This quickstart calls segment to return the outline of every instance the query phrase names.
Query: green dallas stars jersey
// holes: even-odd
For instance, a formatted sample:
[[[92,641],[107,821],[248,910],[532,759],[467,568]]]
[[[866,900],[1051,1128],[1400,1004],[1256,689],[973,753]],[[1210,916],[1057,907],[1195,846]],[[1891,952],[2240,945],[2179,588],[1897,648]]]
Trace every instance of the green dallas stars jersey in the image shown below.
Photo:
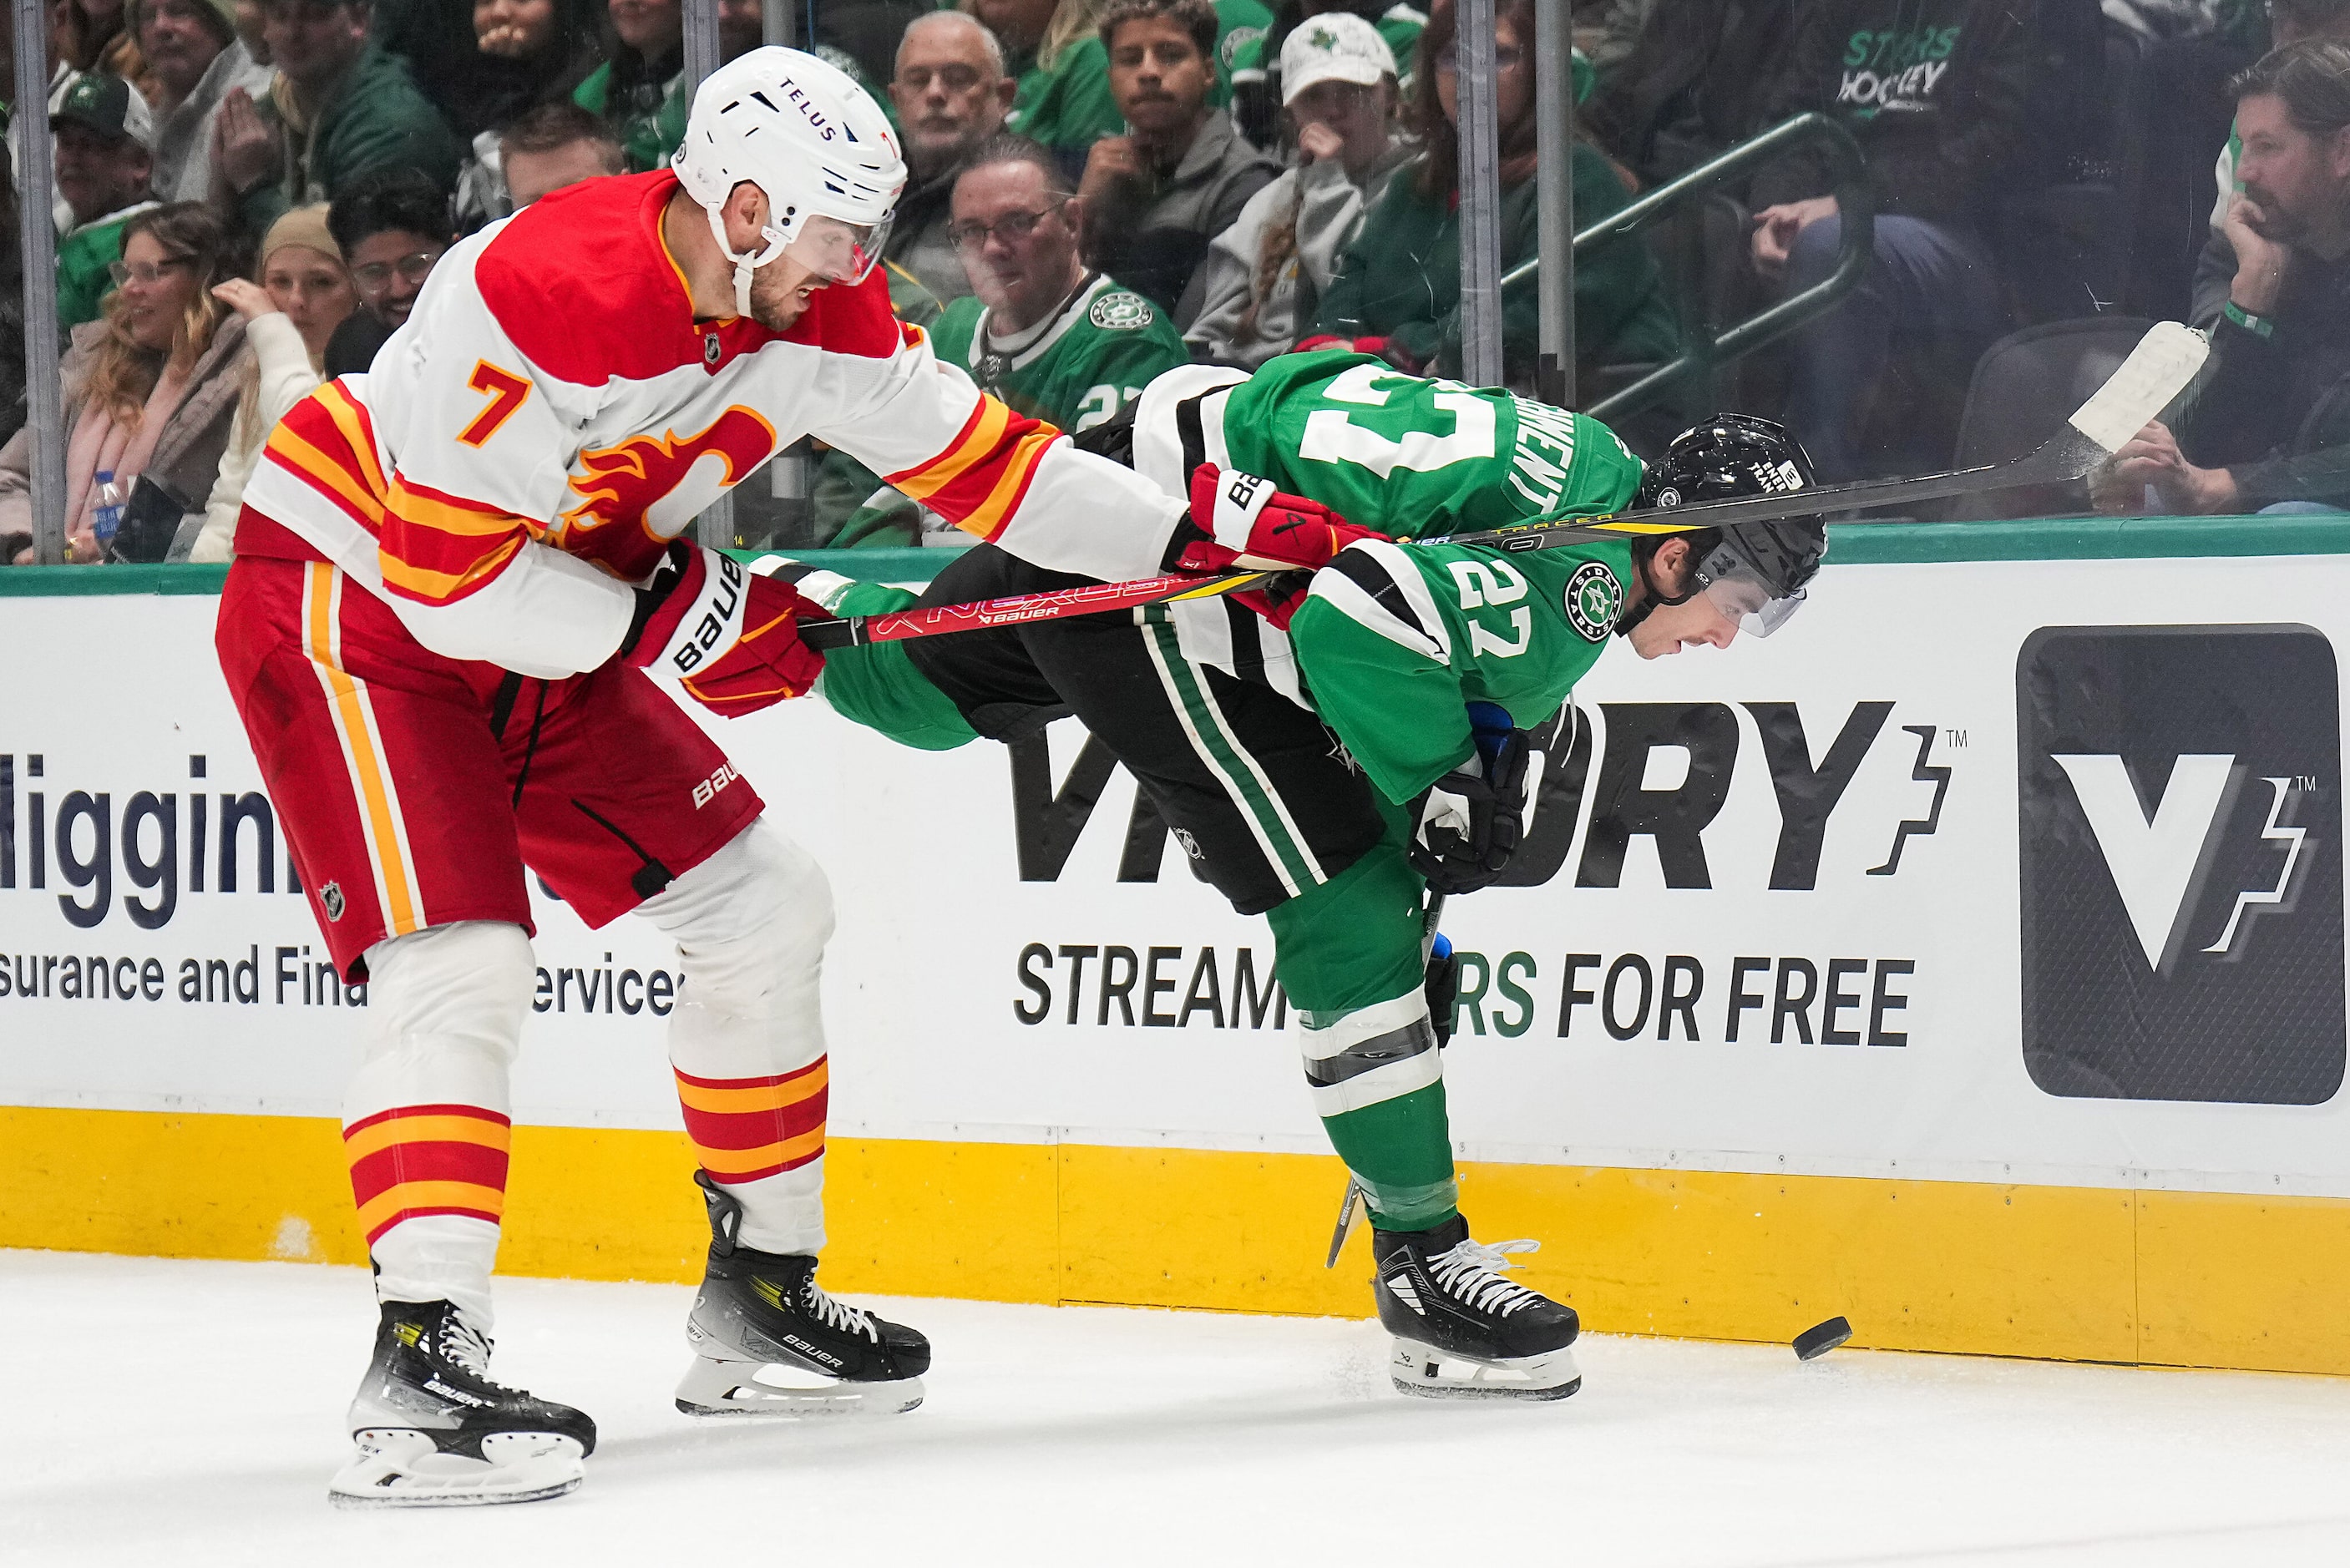
[[[1548,720],[1605,648],[1632,578],[1628,545],[1611,542],[1512,555],[1490,548],[1445,545],[1365,545],[1318,576],[1283,646],[1268,627],[1255,633],[1255,647],[1223,658],[1220,639],[1248,635],[1211,611],[1174,607],[1187,655],[1227,668],[1252,664],[1322,714],[1384,795],[1403,802],[1472,754],[1465,703],[1492,701],[1528,728]],[[1406,540],[1621,510],[1637,491],[1642,465],[1602,423],[1495,389],[1411,377],[1366,355],[1326,352],[1279,357],[1244,382],[1201,400],[1201,417],[1222,439],[1206,442],[1210,458],[1334,508],[1350,521]]]
[[[1203,420],[1221,411],[1222,465],[1257,475],[1337,511],[1352,522],[1402,539],[1484,530],[1540,519],[1603,514],[1620,509],[1638,486],[1642,466],[1607,427],[1588,418],[1503,391],[1406,375],[1377,358],[1342,350],[1281,356],[1226,393],[1213,393],[1201,402]]]
[[[1580,680],[1605,650],[1634,576],[1628,541],[1516,554],[1463,545],[1358,545],[1320,573],[1289,628],[1293,649],[1314,705],[1383,796],[1404,803],[1475,754],[1466,708],[1471,701],[1498,703],[1521,727],[1539,727],[1564,705]]]
[[[1453,545],[1373,544],[1347,552],[1348,570],[1325,569],[1285,637],[1229,600],[1152,607],[1146,618],[1173,625],[1183,658],[1267,683],[1319,711],[1388,798],[1403,801],[1472,754],[1465,703],[1495,701],[1528,728],[1553,715],[1605,647],[1632,578],[1628,545],[1613,542],[1518,554]],[[1141,402],[1135,465],[1161,488],[1181,489],[1180,446],[1178,405],[1195,404],[1208,458],[1332,507],[1354,522],[1405,539],[1620,510],[1636,491],[1642,467],[1604,424],[1505,392],[1410,377],[1365,355],[1326,352],[1283,356],[1246,379],[1195,367]],[[902,680],[846,669],[837,654],[823,689],[847,715],[889,732],[936,730],[937,711],[908,701]],[[880,664],[904,657],[884,643],[868,656]]]
[[[1188,349],[1170,321],[1148,300],[1097,275],[1053,317],[1005,340],[994,340],[985,329],[986,306],[974,296],[949,305],[930,331],[938,358],[966,369],[977,383],[1016,411],[1075,433],[1106,422],[1163,371],[1189,362]]]

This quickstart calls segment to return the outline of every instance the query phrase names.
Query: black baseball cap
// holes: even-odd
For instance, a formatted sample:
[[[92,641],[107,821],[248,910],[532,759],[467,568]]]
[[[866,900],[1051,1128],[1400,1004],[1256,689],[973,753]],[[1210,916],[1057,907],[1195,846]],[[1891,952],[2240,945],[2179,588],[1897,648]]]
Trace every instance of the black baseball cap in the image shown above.
[[[95,72],[83,74],[73,82],[50,117],[53,130],[67,122],[81,125],[112,140],[129,140],[151,151],[153,140],[152,116],[144,99],[120,76]]]

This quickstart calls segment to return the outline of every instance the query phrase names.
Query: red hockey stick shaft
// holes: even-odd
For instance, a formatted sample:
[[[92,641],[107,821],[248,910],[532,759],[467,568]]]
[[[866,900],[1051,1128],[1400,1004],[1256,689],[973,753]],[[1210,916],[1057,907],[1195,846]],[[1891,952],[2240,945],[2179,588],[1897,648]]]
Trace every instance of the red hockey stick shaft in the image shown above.
[[[1171,575],[1129,581],[1087,585],[1007,597],[801,623],[801,641],[819,649],[917,638],[1114,611],[1156,603],[1217,596],[1266,581],[1276,573],[1249,571],[1208,577],[1192,575]]]

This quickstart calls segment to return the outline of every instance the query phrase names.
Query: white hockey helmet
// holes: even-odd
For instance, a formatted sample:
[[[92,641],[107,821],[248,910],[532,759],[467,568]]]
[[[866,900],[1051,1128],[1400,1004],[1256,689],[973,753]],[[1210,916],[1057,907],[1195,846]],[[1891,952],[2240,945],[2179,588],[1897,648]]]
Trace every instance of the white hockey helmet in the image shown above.
[[[880,256],[907,171],[895,133],[878,104],[846,72],[814,55],[779,47],[763,47],[723,65],[703,80],[695,95],[684,139],[671,161],[684,190],[704,207],[722,250],[733,263],[737,310],[747,316],[752,271],[787,253],[818,276],[846,284],[860,283]],[[746,181],[758,186],[770,203],[760,250],[738,254],[728,241],[722,210],[735,186]]]

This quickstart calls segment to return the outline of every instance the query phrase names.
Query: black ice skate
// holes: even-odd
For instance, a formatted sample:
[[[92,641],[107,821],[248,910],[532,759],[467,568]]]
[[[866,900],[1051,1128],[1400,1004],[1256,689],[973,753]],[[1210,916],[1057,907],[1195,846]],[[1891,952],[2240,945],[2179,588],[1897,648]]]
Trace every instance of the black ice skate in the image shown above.
[[[383,1303],[372,1363],[348,1412],[358,1455],[330,1483],[330,1500],[339,1506],[457,1506],[525,1501],[568,1493],[583,1480],[582,1459],[595,1449],[596,1427],[583,1412],[493,1383],[485,1375],[492,1344],[448,1302]]]
[[[1486,1245],[1470,1241],[1466,1220],[1457,1215],[1440,1226],[1419,1231],[1374,1231],[1375,1297],[1381,1324],[1395,1336],[1388,1369],[1399,1390],[1421,1397],[1561,1399],[1576,1392],[1581,1381],[1570,1347],[1580,1331],[1575,1311],[1505,1278],[1502,1272],[1514,1266],[1504,1254],[1534,1251],[1540,1243],[1522,1241]]]
[[[813,1255],[762,1253],[738,1244],[742,1204],[702,1172],[697,1172],[713,1230],[706,1272],[686,1329],[696,1357],[676,1393],[678,1409],[695,1416],[887,1414],[911,1410],[923,1399],[922,1376],[931,1362],[930,1343],[919,1333],[836,1300],[816,1283]]]

